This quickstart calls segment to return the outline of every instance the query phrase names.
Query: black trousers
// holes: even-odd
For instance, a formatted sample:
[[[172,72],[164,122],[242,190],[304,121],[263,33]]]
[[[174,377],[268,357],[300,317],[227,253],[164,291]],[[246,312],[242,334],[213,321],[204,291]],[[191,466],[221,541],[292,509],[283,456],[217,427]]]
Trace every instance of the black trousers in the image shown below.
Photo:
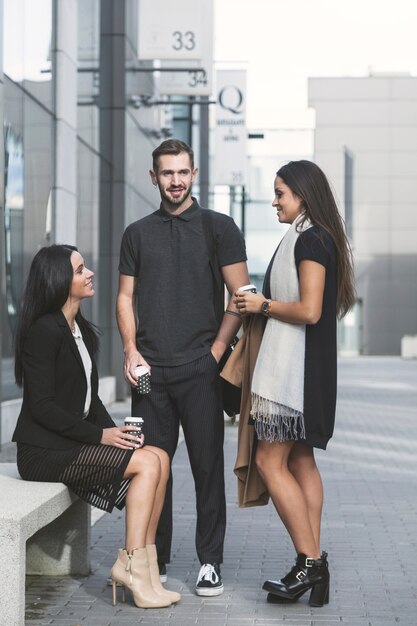
[[[195,484],[197,513],[196,536],[196,550],[201,563],[221,563],[223,559],[223,548],[226,523],[226,514],[223,447],[224,439],[224,419],[221,401],[219,371],[216,361],[210,352],[197,360],[183,365],[171,367],[152,366],[151,377],[151,393],[140,395],[132,389],[132,416],[144,417],[145,444],[154,445],[164,449],[172,460],[177,447],[180,421],[182,426]],[[172,521],[172,473],[167,488],[166,497],[157,532],[156,543],[159,561],[165,563],[170,561],[173,522]]]

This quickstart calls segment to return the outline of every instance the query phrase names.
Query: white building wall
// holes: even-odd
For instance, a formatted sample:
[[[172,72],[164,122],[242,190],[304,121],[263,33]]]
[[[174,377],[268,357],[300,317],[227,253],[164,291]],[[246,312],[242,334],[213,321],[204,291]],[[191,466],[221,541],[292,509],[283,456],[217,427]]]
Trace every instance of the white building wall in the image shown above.
[[[402,76],[379,76],[366,78],[310,78],[309,83],[309,104],[316,110],[315,159],[332,181],[340,204],[343,210],[345,190],[344,167],[344,149],[348,148],[353,158],[352,205],[353,209],[352,242],[354,253],[358,296],[363,302],[362,352],[366,354],[399,354],[403,334],[417,334],[417,78]]]
[[[55,224],[54,233],[56,243],[76,244],[77,240],[77,169],[76,164],[77,152],[76,148],[77,140],[77,22],[78,0],[56,0],[55,5],[55,40],[56,46],[54,52],[55,92],[55,112],[56,116],[55,131],[55,176],[53,192],[55,208]]]

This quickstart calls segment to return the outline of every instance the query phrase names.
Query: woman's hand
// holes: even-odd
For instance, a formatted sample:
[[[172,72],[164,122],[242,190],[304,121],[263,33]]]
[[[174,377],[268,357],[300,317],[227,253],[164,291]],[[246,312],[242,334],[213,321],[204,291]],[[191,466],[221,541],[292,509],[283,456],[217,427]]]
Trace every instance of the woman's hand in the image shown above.
[[[262,312],[262,303],[266,300],[262,293],[253,293],[249,291],[236,291],[234,294],[234,302],[238,310],[242,315],[255,314]]]
[[[140,430],[137,426],[130,426],[112,427],[103,429],[100,443],[104,445],[108,445],[124,449],[136,449],[142,447],[145,439],[143,434],[138,436],[129,434],[129,431]]]

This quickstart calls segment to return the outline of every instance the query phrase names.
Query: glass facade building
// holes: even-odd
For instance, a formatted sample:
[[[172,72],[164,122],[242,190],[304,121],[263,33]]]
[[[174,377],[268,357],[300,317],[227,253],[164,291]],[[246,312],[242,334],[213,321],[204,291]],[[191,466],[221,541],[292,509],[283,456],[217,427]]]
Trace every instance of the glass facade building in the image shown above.
[[[2,199],[1,244],[2,293],[1,304],[1,399],[8,400],[20,393],[13,383],[13,335],[28,264],[35,250],[49,241],[51,236],[51,198],[53,163],[53,96],[51,55],[52,47],[52,0],[40,0],[39,4],[21,0],[2,0],[2,12],[1,101],[3,144],[2,170],[1,175],[3,187]]]
[[[97,295],[84,308],[84,313],[103,330],[99,360],[100,377],[117,380],[117,391],[113,388],[111,394],[124,395],[126,390],[121,374],[122,353],[114,315],[119,245],[125,224],[141,217],[158,207],[159,199],[150,182],[148,173],[151,151],[163,138],[160,128],[169,129],[170,114],[164,106],[148,107],[138,106],[143,96],[152,96],[155,88],[151,62],[139,62],[137,58],[137,0],[24,0],[0,0],[0,112],[3,149],[0,155],[0,266],[1,288],[0,329],[0,386],[1,416],[0,443],[10,440],[20,402],[21,391],[14,383],[13,360],[13,336],[29,264],[39,247],[53,243],[70,243],[78,246],[88,266],[94,269]]]

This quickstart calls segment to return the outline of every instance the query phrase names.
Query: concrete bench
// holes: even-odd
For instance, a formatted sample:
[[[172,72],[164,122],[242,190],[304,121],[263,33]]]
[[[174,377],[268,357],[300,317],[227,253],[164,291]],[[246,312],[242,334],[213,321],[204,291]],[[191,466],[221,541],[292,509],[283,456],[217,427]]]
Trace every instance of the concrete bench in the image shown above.
[[[401,340],[401,357],[409,359],[417,358],[417,335],[404,335]]]
[[[91,520],[90,506],[79,499],[62,483],[48,483],[24,481],[19,477],[16,465],[12,463],[0,463],[0,626],[24,626],[25,602],[25,574],[62,575],[73,574],[88,575],[90,571],[90,542]]]

